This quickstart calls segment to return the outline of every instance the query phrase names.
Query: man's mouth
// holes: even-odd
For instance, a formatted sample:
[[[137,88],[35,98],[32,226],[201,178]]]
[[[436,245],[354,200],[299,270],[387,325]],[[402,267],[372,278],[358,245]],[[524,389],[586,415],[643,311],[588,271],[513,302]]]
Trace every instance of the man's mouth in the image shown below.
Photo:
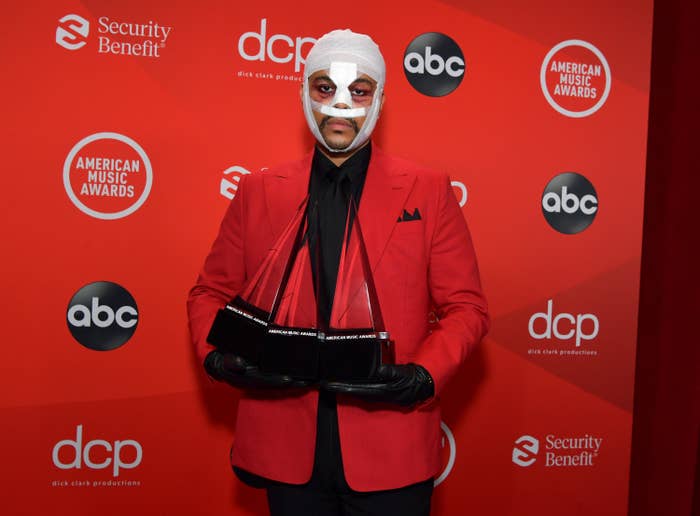
[[[331,129],[341,130],[345,128],[352,128],[356,133],[360,131],[355,120],[351,119],[347,119],[335,117],[324,117],[319,125],[319,129],[322,130],[327,126]]]

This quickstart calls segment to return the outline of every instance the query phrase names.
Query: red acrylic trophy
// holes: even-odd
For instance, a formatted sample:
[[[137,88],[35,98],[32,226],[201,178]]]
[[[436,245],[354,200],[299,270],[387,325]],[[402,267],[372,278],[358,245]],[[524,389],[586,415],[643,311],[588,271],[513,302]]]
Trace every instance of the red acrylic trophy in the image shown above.
[[[350,381],[372,379],[381,363],[393,363],[393,347],[384,325],[355,204],[350,202],[341,252],[332,310],[329,322],[321,318],[317,301],[319,285],[315,272],[319,271],[319,249],[309,243],[309,222],[318,217],[318,211],[306,198],[259,268],[236,297],[218,312],[207,340],[223,352],[239,355],[265,372],[290,375],[295,378],[314,381],[327,380]]]

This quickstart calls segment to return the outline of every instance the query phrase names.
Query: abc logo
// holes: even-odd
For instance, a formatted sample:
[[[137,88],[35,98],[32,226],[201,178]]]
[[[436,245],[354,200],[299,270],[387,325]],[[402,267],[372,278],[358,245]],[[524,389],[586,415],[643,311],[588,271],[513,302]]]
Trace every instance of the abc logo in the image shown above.
[[[449,37],[440,33],[432,32],[420,35],[411,42],[405,51],[404,60],[404,69],[407,80],[416,90],[425,95],[435,97],[445,96],[455,90],[462,81],[465,71],[464,55],[456,42]]]
[[[530,467],[536,460],[537,455],[539,451],[539,440],[536,438],[529,435],[523,435],[515,441],[515,445],[512,451],[512,462],[517,465],[523,467]]]
[[[564,234],[576,234],[586,229],[593,221],[598,211],[598,199],[595,189],[588,179],[581,175],[573,172],[566,172],[556,176],[547,184],[542,197],[542,211],[545,218],[551,227]]]
[[[115,283],[104,281],[100,281],[83,286],[70,300],[67,313],[67,324],[72,335],[79,343],[88,348],[99,351],[106,351],[115,349],[126,343],[131,337],[136,329],[138,321],[138,312],[135,300],[127,290]]]

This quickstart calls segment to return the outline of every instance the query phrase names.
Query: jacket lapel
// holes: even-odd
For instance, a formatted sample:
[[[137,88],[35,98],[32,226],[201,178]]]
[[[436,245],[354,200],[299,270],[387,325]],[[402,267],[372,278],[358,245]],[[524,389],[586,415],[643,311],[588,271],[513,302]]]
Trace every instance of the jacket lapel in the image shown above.
[[[311,163],[313,153],[309,153],[301,160],[294,163],[290,166],[282,166],[274,169],[267,173],[264,178],[265,200],[270,228],[276,239],[294,216],[308,192],[308,186]]]
[[[415,181],[415,174],[395,164],[378,147],[374,146],[362,194],[358,216],[365,242],[372,270],[375,271]],[[313,152],[289,166],[279,167],[266,173],[264,179],[266,204],[270,228],[276,239],[295,214],[308,192],[309,176]]]
[[[372,270],[375,271],[393,231],[415,181],[415,174],[395,165],[381,150],[374,146],[360,203],[359,218]]]

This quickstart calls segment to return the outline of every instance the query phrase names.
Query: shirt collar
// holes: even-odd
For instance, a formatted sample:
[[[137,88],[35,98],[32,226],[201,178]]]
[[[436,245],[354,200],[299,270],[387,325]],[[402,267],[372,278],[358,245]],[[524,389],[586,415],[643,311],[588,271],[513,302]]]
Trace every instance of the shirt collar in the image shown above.
[[[316,146],[314,150],[314,154],[312,164],[312,173],[317,174],[321,177],[327,178],[333,182],[338,175],[346,175],[352,184],[357,184],[363,181],[368,168],[371,156],[371,143],[369,143],[357,151],[339,166],[337,166]]]

